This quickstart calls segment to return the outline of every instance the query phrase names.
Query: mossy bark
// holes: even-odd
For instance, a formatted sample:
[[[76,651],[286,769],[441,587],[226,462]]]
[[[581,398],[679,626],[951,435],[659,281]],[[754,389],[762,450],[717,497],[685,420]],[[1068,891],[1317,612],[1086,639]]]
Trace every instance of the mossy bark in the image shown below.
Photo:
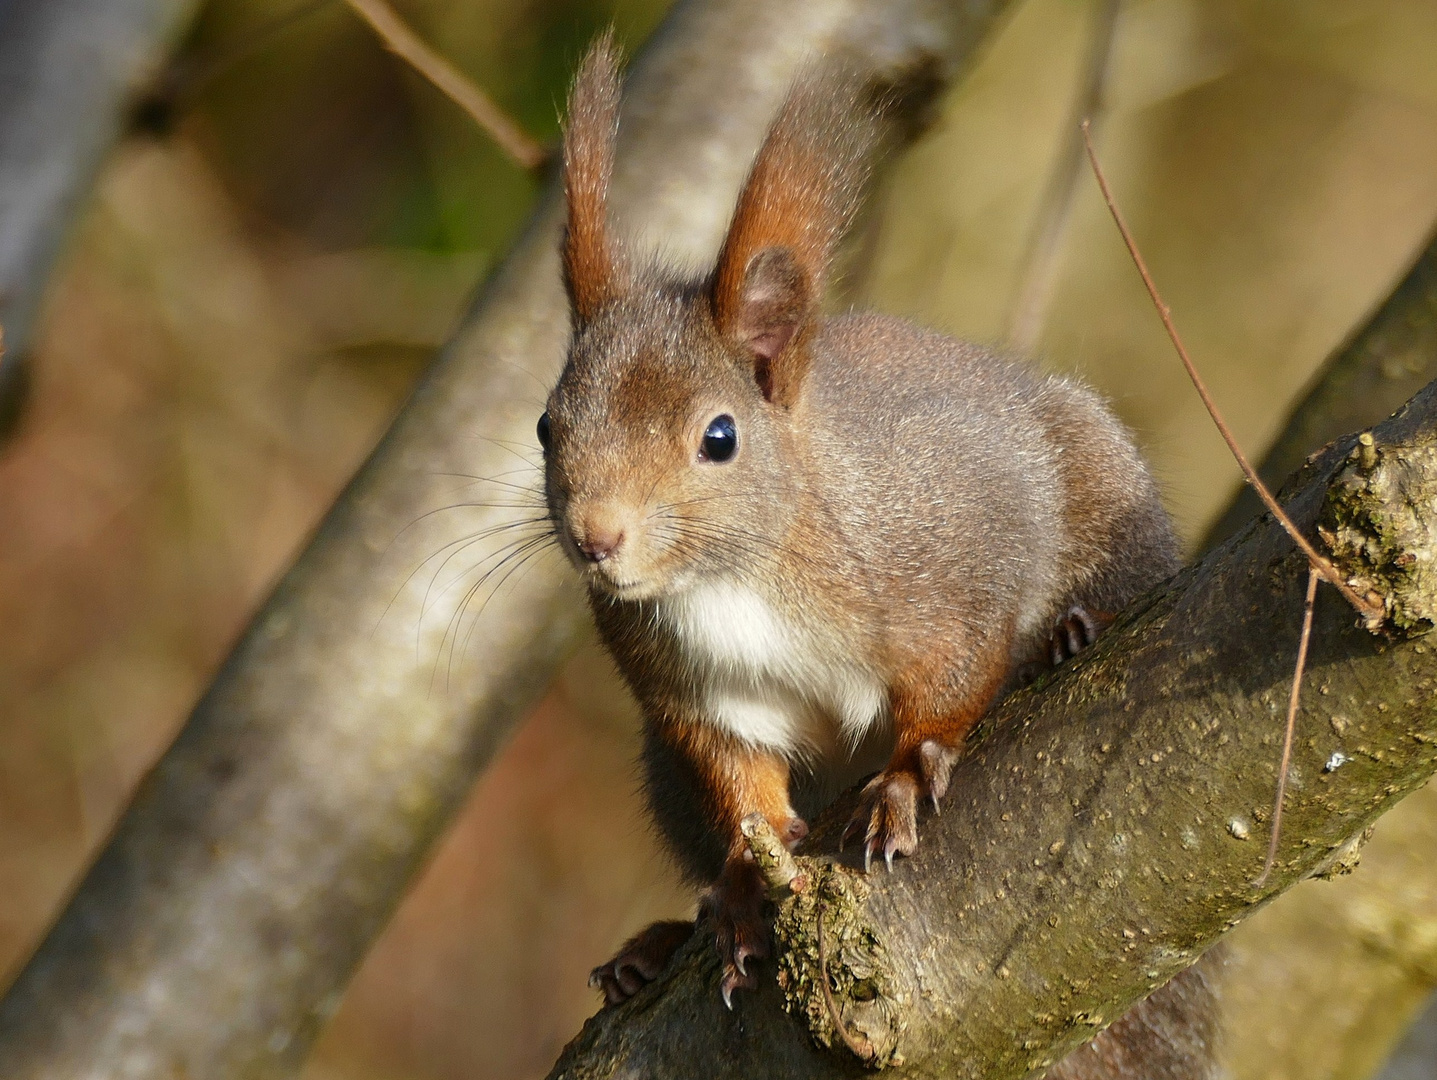
[[[846,1046],[835,1047],[831,1018],[815,976],[818,913],[835,921],[826,977],[840,1015],[910,1076],[1015,1078],[1046,1068],[1189,964],[1242,919],[1294,883],[1343,861],[1374,820],[1437,770],[1437,642],[1424,636],[1432,609],[1427,576],[1437,505],[1437,391],[1434,384],[1374,433],[1371,447],[1348,437],[1309,463],[1293,488],[1287,510],[1309,533],[1322,520],[1340,569],[1382,596],[1389,618],[1379,634],[1358,628],[1351,608],[1330,589],[1320,593],[1276,868],[1263,889],[1252,884],[1262,865],[1308,566],[1288,538],[1265,516],[1129,609],[1097,645],[1041,685],[1012,696],[986,723],[955,773],[943,814],[922,821],[920,851],[890,874],[875,873],[850,890],[810,886],[780,907],[775,962],[765,966],[759,990],[725,1011],[716,989],[716,962],[702,932],[687,946],[665,977],[624,1006],[601,1011],[564,1053],[551,1076],[844,1076],[869,1068]],[[815,827],[799,865],[811,883],[840,882],[855,871],[835,850],[849,807],[842,799]]]

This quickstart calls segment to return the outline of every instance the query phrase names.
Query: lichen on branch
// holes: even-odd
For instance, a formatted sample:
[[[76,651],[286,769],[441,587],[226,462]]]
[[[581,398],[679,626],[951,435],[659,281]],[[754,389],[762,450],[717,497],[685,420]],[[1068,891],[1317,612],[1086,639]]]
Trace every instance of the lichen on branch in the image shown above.
[[[1437,544],[1437,517],[1431,510],[1437,503],[1437,444],[1404,445],[1400,454],[1376,445],[1370,433],[1363,432],[1349,453],[1348,463],[1334,480],[1317,529],[1333,556],[1349,574],[1353,587],[1383,602],[1388,630],[1408,634],[1429,632],[1437,623],[1437,565],[1433,565]]]

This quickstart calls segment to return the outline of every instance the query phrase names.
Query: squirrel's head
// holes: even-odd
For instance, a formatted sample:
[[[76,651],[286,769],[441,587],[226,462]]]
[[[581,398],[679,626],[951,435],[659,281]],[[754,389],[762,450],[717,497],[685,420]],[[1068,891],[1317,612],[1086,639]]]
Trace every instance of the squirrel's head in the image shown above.
[[[654,598],[707,574],[761,575],[783,548],[783,533],[793,518],[804,392],[823,289],[836,243],[853,215],[873,128],[851,79],[813,77],[800,82],[783,105],[753,163],[715,268],[706,279],[686,282],[634,262],[608,228],[607,198],[618,112],[619,84],[612,42],[606,35],[584,59],[571,94],[564,140],[563,172],[568,214],[561,255],[574,326],[567,363],[537,428],[545,454],[546,496],[562,545],[592,588],[626,599]]]

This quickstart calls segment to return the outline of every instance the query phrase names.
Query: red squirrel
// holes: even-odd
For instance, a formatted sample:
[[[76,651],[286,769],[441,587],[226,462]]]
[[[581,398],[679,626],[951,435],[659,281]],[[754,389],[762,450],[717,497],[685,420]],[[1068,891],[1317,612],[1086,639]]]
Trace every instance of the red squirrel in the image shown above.
[[[620,97],[615,57],[606,38],[584,60],[571,95],[562,153],[567,213],[561,259],[574,322],[568,359],[539,424],[548,508],[560,543],[585,581],[595,622],[645,716],[644,785],[655,822],[686,874],[707,887],[702,906],[716,928],[723,1000],[757,980],[749,961],[768,954],[762,884],[739,831],[742,818],[758,810],[792,846],[808,832],[803,816],[876,767],[849,828],[861,837],[865,864],[914,852],[921,806],[942,801],[953,765],[976,721],[1035,664],[1056,664],[1090,643],[1114,612],[1177,568],[1177,544],[1154,481],[1127,431],[1093,392],[1068,378],[1042,374],[987,350],[880,314],[823,315],[820,307],[836,244],[853,216],[877,125],[853,79],[812,75],[795,85],[758,151],[715,266],[705,277],[684,276],[636,257],[612,231],[605,211]],[[657,975],[694,925],[661,922],[638,935],[592,977],[610,1002],[624,1000]]]

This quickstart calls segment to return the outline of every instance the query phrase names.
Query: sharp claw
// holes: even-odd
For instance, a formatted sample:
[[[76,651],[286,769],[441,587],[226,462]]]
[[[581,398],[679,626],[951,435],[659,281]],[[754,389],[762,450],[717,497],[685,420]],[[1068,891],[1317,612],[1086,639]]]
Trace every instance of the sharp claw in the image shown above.
[[[941,808],[939,796],[936,790],[930,790],[930,800],[935,816],[941,816]]]
[[[735,950],[733,962],[736,969],[741,977],[747,978],[746,965],[747,956],[740,950]]]
[[[733,1011],[732,996],[733,985],[729,981],[726,976],[721,983],[721,995],[724,1003],[729,1011]]]
[[[865,874],[869,873],[873,849],[871,844],[865,845],[864,854],[864,870]]]
[[[893,868],[893,850],[891,846],[885,846],[884,856],[888,872],[892,874]]]

